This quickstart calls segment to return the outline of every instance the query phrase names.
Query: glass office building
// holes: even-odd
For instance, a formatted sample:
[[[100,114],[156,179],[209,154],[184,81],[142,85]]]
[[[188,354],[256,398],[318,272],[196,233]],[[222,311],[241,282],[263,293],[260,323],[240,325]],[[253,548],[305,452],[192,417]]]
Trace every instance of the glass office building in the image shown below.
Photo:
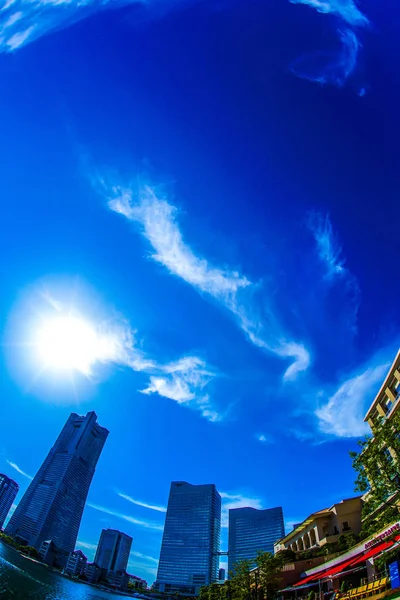
[[[259,551],[274,552],[274,543],[285,535],[283,512],[281,507],[262,510],[247,507],[229,510],[229,537],[228,548],[229,554],[228,558],[229,572],[233,572],[236,563],[242,560],[249,560],[254,563]]]
[[[38,549],[43,541],[51,540],[58,550],[69,553],[74,550],[79,528],[87,496],[97,463],[109,432],[97,423],[97,415],[90,411],[85,417],[72,413],[68,419],[56,441],[18,505],[6,528],[6,533],[14,537],[21,543],[31,545]]]
[[[98,566],[107,571],[126,571],[128,563],[132,542],[132,538],[126,534],[114,529],[103,529],[101,534],[94,561]]]
[[[221,516],[221,498],[214,484],[204,485],[194,485],[184,482],[172,482],[170,492],[161,549],[156,583],[156,587],[161,591],[171,592],[175,590],[190,595],[197,594],[200,588],[218,580]]]
[[[18,484],[13,480],[3,474],[0,474],[0,529],[2,529],[3,525],[18,492],[19,488]]]

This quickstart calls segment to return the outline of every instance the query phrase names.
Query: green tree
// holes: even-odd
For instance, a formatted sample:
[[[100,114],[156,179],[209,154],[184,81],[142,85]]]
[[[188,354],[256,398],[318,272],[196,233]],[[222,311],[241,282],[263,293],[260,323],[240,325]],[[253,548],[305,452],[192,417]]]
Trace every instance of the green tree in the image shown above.
[[[221,600],[222,598],[222,594],[221,590],[222,586],[220,584],[214,583],[209,586],[209,591],[208,600]]]
[[[210,600],[209,595],[209,590],[210,586],[205,586],[200,589],[199,598],[199,600]]]
[[[375,428],[373,437],[369,436],[358,442],[361,451],[349,453],[352,459],[353,467],[357,474],[356,483],[356,491],[367,493],[363,508],[363,518],[366,518],[366,524],[363,528],[362,534],[371,533],[397,519],[399,513],[395,499],[400,490],[400,478],[398,458],[400,454],[400,413],[396,413],[389,419],[382,418]],[[374,513],[380,509],[378,518]],[[367,517],[372,516],[372,520]],[[386,509],[390,509],[385,513]]]
[[[276,596],[277,592],[281,586],[282,582],[282,568],[287,560],[287,556],[279,554],[275,555],[268,552],[259,552],[256,560],[257,568],[257,575],[258,579],[256,587],[257,596],[259,595],[263,598],[267,598],[267,600],[273,600]]]
[[[252,563],[247,560],[243,560],[238,562],[235,566],[234,571],[230,574],[232,597],[236,600],[250,600],[251,594],[251,575]]]

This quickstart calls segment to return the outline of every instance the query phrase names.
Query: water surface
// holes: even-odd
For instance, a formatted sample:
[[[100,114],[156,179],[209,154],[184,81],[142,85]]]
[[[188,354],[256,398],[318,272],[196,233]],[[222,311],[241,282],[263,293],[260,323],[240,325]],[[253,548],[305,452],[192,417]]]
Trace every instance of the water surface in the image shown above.
[[[42,565],[33,562],[24,558],[16,551],[0,543],[0,600],[7,600],[118,600],[127,597],[100,591],[90,586],[72,581],[52,572]]]

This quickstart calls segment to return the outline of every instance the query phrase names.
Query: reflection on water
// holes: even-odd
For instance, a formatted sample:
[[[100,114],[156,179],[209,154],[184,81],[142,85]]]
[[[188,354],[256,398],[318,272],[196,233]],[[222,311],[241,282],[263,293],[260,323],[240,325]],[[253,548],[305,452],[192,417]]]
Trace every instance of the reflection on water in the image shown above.
[[[97,590],[93,587],[66,579],[50,571],[45,567],[24,558],[16,551],[7,547],[0,543],[0,600],[118,600],[126,597]]]

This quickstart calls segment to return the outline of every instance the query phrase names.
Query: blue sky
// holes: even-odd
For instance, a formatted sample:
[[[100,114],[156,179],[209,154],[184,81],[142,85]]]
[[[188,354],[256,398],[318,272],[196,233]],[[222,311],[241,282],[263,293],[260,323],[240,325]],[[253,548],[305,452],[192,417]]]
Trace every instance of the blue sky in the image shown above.
[[[399,55],[399,10],[394,2],[356,4],[350,0],[258,0],[118,2],[64,2],[8,0],[0,10],[0,104],[2,143],[0,190],[2,199],[0,316],[3,342],[0,367],[2,383],[0,469],[18,480],[23,493],[70,412],[95,411],[110,434],[98,465],[79,535],[80,545],[91,559],[102,527],[117,527],[133,536],[130,571],[152,582],[156,569],[170,480],[215,483],[224,498],[223,548],[227,548],[226,511],[229,506],[283,507],[287,525],[352,494],[354,477],[348,453],[366,431],[362,418],[399,346],[398,280],[395,268],[399,248],[398,219]],[[113,346],[85,374],[44,370],[34,348],[37,323],[71,310],[92,324]]]

